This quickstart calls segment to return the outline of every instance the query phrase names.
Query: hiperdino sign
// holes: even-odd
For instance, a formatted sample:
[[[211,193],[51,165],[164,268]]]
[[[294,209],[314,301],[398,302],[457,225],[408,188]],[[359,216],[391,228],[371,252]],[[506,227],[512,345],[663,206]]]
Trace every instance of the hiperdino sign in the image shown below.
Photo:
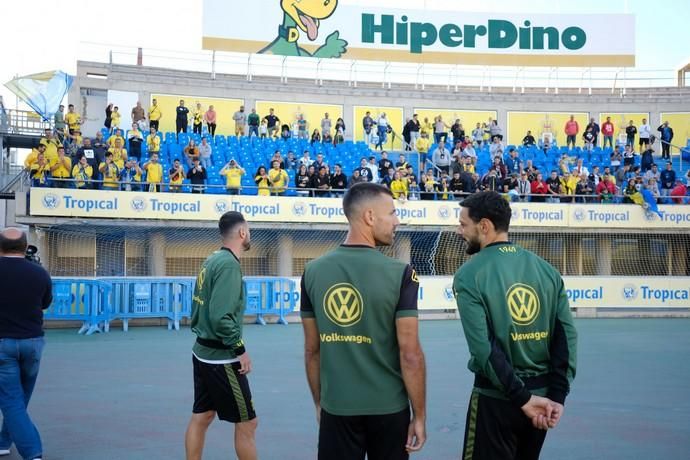
[[[339,58],[428,63],[539,66],[633,66],[635,62],[634,51],[634,17],[630,15],[556,15],[479,13],[458,11],[402,10],[363,7],[345,4],[342,0],[255,0],[240,10],[226,0],[204,0],[203,45],[205,49],[320,58]],[[611,40],[611,30],[626,31]]]

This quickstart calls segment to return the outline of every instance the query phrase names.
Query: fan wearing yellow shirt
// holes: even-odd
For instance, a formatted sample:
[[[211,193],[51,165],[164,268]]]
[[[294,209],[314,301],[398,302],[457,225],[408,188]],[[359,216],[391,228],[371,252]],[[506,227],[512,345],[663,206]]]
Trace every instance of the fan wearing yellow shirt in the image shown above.
[[[433,133],[434,132],[434,128],[433,124],[429,121],[428,117],[425,117],[423,123],[421,123],[420,128],[420,135],[426,133],[427,137]]]
[[[147,174],[147,178],[146,180],[149,185],[149,191],[154,192],[160,192],[161,188],[160,184],[161,184],[163,176],[163,170],[162,166],[159,162],[158,154],[156,153],[151,155],[151,159],[143,165],[143,169]]]
[[[90,181],[93,175],[93,167],[88,164],[88,160],[86,156],[82,156],[79,161],[78,164],[73,167],[72,172],[72,176],[75,181],[75,187],[78,189],[86,189],[89,185],[88,181]]]
[[[103,177],[102,189],[107,190],[119,190],[119,179],[120,171],[118,167],[114,162],[113,157],[114,156],[112,152],[108,151],[105,157],[105,162],[100,163],[99,170]]]
[[[67,125],[69,130],[69,134],[74,134],[75,130],[79,129],[82,122],[80,114],[75,112],[75,108],[73,104],[69,104],[68,108],[68,112],[65,116],[65,122]]]
[[[285,188],[288,181],[288,176],[287,172],[280,167],[280,161],[273,161],[272,165],[272,169],[268,173],[268,179],[272,189],[272,193],[276,195],[283,195],[285,192]]]
[[[50,170],[50,165],[45,157],[43,152],[39,151],[35,160],[29,165],[30,175],[32,183],[32,187],[47,187],[47,175]]]
[[[113,161],[120,171],[124,168],[124,164],[128,157],[127,152],[122,146],[122,142],[118,139],[116,139],[113,147],[107,151],[113,154]]]
[[[40,139],[40,144],[46,145],[45,157],[51,165],[54,165],[57,160],[58,153],[58,148],[62,147],[62,145],[58,139],[54,135],[52,129],[46,129],[44,137]]]
[[[415,148],[419,154],[419,160],[422,166],[422,167],[426,167],[426,163],[428,152],[430,148],[431,144],[428,133],[422,132],[421,136],[417,140],[415,144]]]
[[[118,129],[113,131],[113,135],[109,137],[107,142],[110,148],[115,146],[115,142],[119,140],[120,141],[120,145],[121,147],[125,145],[125,140],[122,134],[122,130]]]
[[[157,103],[157,99],[152,99],[152,105],[149,109],[149,126],[157,131],[159,128],[159,122],[162,117],[162,113]]]
[[[200,103],[196,103],[196,108],[192,114],[193,118],[192,117],[193,127],[193,133],[201,135],[202,133],[202,123],[204,115],[204,112]]]
[[[565,195],[575,195],[576,188],[579,180],[578,176],[572,174],[571,175],[569,171],[565,171],[563,175],[560,179],[560,181],[564,196]],[[562,197],[560,202],[572,202],[574,201],[573,197],[569,198]]]
[[[394,178],[390,185],[390,189],[394,199],[399,199],[403,200],[407,198],[408,192],[408,182],[406,179],[402,179],[401,171],[395,171]]]
[[[228,194],[233,195],[239,195],[241,192],[241,177],[245,174],[245,170],[237,164],[235,160],[231,159],[220,171],[220,175],[226,177],[226,189]]]
[[[175,159],[173,163],[173,167],[169,170],[169,191],[175,193],[180,192],[182,184],[185,178],[185,173],[184,169],[180,163],[180,159]]]
[[[258,192],[256,193],[260,196],[270,196],[270,187],[269,178],[265,166],[260,166],[256,172],[254,181],[258,187]]]
[[[25,159],[24,163],[24,167],[28,170],[30,170],[33,163],[35,163],[38,158],[39,154],[45,155],[46,148],[46,144],[40,144],[29,153]]]
[[[65,156],[65,150],[61,145],[57,151],[57,157],[54,164],[51,165],[50,170],[53,179],[51,186],[58,188],[68,188],[70,183],[67,181],[54,179],[68,179],[71,177],[72,165],[71,159],[67,156]]]
[[[119,130],[120,126],[121,118],[121,114],[119,111],[119,107],[115,106],[111,115],[112,123],[111,125],[113,130]]]
[[[151,126],[150,133],[146,139],[147,146],[147,150],[149,154],[158,153],[160,150],[160,145],[161,143],[160,138],[157,134],[157,129]]]

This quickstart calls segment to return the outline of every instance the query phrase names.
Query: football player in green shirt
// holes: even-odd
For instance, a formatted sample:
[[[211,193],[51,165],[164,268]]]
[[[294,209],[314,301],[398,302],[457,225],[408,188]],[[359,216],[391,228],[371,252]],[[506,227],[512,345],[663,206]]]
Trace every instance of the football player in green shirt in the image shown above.
[[[456,272],[453,286],[470,354],[469,368],[476,376],[468,410],[462,459],[466,460],[523,459],[538,459],[548,429],[557,425],[563,413],[565,400],[576,371],[576,333],[563,281],[558,271],[538,256],[510,242],[508,236],[511,211],[509,203],[495,191],[473,194],[461,203],[459,234],[465,241],[467,254],[475,255]]]
[[[307,264],[302,280],[301,293],[301,312],[305,337],[305,360],[308,382],[316,408],[319,424],[318,459],[323,460],[386,460],[409,459],[409,452],[420,450],[425,442],[425,362],[418,335],[417,300],[419,283],[415,272],[409,265],[386,256],[376,249],[376,245],[391,246],[399,222],[391,192],[383,186],[371,183],[361,183],[352,187],[344,196],[343,207],[350,227],[344,245]]]
[[[193,296],[191,327],[197,338],[193,348],[194,398],[193,413],[186,434],[185,443],[187,460],[201,460],[206,431],[215,417],[235,424],[234,443],[237,456],[240,460],[257,460],[255,437],[257,422],[247,376],[253,366],[242,340],[242,330],[245,305],[239,254],[250,249],[250,233],[248,225],[241,213],[230,210],[221,216],[219,226],[223,246],[210,255],[204,262],[198,275]]]

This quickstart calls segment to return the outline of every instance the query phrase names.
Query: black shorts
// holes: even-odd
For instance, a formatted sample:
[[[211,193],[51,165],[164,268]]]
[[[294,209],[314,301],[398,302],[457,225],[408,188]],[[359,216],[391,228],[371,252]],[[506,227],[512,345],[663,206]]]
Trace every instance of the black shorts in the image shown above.
[[[339,416],[331,414],[322,409],[321,413],[318,446],[318,460],[364,460],[366,455],[367,460],[406,460],[410,457],[406,450],[407,434],[410,421],[410,410],[408,408],[398,413],[379,415],[355,416]]]
[[[534,428],[530,419],[525,416],[521,409],[509,401],[500,400],[479,394],[475,390],[471,397],[467,416],[462,460],[494,460],[498,459],[537,460],[545,439],[546,431]]]
[[[642,145],[649,144],[649,138],[639,138],[639,143],[640,147]]]
[[[228,364],[210,364],[201,362],[193,355],[194,397],[193,413],[202,413],[215,410],[219,419],[234,423],[246,422],[256,418],[247,376],[239,373],[240,366],[239,362]]]

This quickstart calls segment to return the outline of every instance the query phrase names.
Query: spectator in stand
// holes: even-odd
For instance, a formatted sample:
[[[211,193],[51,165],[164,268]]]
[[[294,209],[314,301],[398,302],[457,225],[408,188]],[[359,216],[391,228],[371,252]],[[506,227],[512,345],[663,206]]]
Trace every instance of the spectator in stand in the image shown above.
[[[400,171],[395,171],[393,180],[391,181],[390,188],[392,194],[394,199],[404,200],[407,198],[408,190],[408,185],[407,181],[402,179]]]
[[[368,167],[370,171],[371,175],[371,181],[375,183],[379,183],[380,181],[378,165],[375,156],[370,156],[369,159]]]
[[[547,192],[548,194],[547,202],[552,203],[560,203],[560,194],[562,193],[561,182],[557,171],[551,171],[551,175],[546,181],[549,188]]]
[[[338,118],[336,122],[335,129],[334,141],[334,145],[336,145],[344,143],[345,124],[343,119],[342,118]]]
[[[258,188],[257,196],[270,196],[271,192],[270,185],[270,181],[265,166],[260,166],[255,174],[254,181]]]
[[[532,160],[527,160],[526,165],[523,171],[527,174],[528,181],[532,182],[536,180],[536,177],[539,171],[533,166]]]
[[[525,147],[531,147],[536,145],[536,141],[530,130],[528,130],[525,136],[522,141],[522,145]]]
[[[208,144],[206,136],[201,138],[201,143],[198,147],[199,154],[199,158],[201,163],[204,167],[206,169],[210,168],[212,164],[211,158],[212,154],[212,149],[210,144]],[[192,162],[193,164],[193,157]]]
[[[120,129],[121,125],[121,115],[119,111],[119,107],[114,105],[113,110],[113,111],[111,115],[112,119],[112,127],[113,131],[118,130]]]
[[[409,182],[408,200],[413,201],[418,201],[420,198],[420,192],[418,184],[415,180]]]
[[[146,123],[146,116],[144,108],[142,106],[140,101],[137,101],[136,105],[132,109],[131,113],[131,117],[132,123],[136,124],[139,130],[144,130]],[[130,149],[131,151],[131,146]]]
[[[267,133],[268,137],[272,138],[275,137],[278,132],[278,126],[279,128],[280,119],[275,115],[273,107],[269,109],[269,114],[264,117],[263,120],[266,121]]]
[[[309,196],[310,194],[309,188],[310,188],[311,177],[308,173],[306,164],[300,164],[299,168],[295,177],[295,186],[297,189],[297,196]]]
[[[68,104],[68,112],[65,116],[64,120],[68,127],[68,133],[71,135],[75,134],[76,131],[79,130],[82,123],[81,115],[75,111],[75,108],[73,104]]]
[[[598,140],[598,136],[600,132],[600,128],[598,124],[596,123],[594,118],[590,118],[590,121],[586,128],[586,130],[591,127],[592,135],[593,135],[592,144],[593,146],[597,146]]]
[[[105,112],[104,127],[107,129],[108,133],[112,133],[112,116],[114,104],[110,103],[105,107]]]
[[[660,198],[660,194],[658,184],[656,179],[655,178],[651,178],[645,181],[644,180],[645,188],[651,192],[655,199],[657,203],[659,202]]]
[[[169,171],[169,186],[168,190],[173,193],[177,193],[181,191],[182,184],[186,176],[183,166],[180,163],[180,159],[175,159],[171,168]]]
[[[290,129],[290,126],[286,124],[283,124],[281,128],[281,134],[280,136],[282,140],[287,141],[291,139],[292,137],[292,133]]]
[[[50,165],[44,154],[45,146],[39,144],[38,151],[34,160],[29,163],[28,168],[30,172],[31,184],[32,187],[47,187],[48,185],[47,179],[50,171]]]
[[[410,139],[409,143],[412,148],[415,148],[417,140],[419,139],[420,135],[421,126],[417,114],[413,114],[413,118],[409,123],[409,129]]]
[[[584,144],[584,150],[591,152],[596,144],[596,135],[594,134],[594,130],[592,126],[588,125],[582,137]]]
[[[159,124],[160,120],[163,116],[159,106],[157,104],[157,100],[153,98],[151,107],[149,107],[149,128],[153,128],[157,131],[159,128]]]
[[[66,180],[71,178],[72,164],[70,157],[66,156],[64,147],[60,146],[57,150],[57,158],[50,168],[50,173],[53,180],[51,182],[51,186],[59,188],[69,188],[71,183]]]
[[[561,196],[560,202],[565,202],[570,203],[574,201],[572,196],[576,194],[575,193],[580,176],[574,174],[570,174],[567,170],[560,179],[561,185],[561,193],[566,196]]]
[[[497,170],[492,168],[489,171],[482,180],[481,189],[483,191],[494,191],[499,193],[503,192],[503,180],[497,175]]]
[[[310,151],[306,149],[303,153],[303,155],[299,160],[299,164],[307,167],[311,166],[314,162],[315,161],[310,158]]]
[[[591,173],[588,177],[588,181],[590,182],[590,187],[594,189],[597,187],[601,179],[600,169],[599,166],[595,165]]]
[[[426,174],[423,179],[423,190],[420,195],[422,200],[434,200],[436,194],[439,190],[439,182],[437,182],[435,178],[433,169],[428,169]]]
[[[635,135],[636,137],[637,131],[637,127],[634,126],[634,124],[633,120],[629,120],[629,124],[626,128],[626,145],[628,145],[632,147],[634,147]]]
[[[650,140],[651,136],[651,126],[647,123],[647,119],[643,117],[642,122],[639,128],[639,143],[640,149],[646,148],[651,144]]]
[[[386,116],[385,112],[379,116],[377,122],[376,120],[377,128],[378,142],[375,146],[383,150],[383,146],[386,142],[389,125]]]
[[[24,161],[24,166],[27,170],[30,169],[31,164],[35,162],[38,157],[39,153],[44,155],[45,160],[49,160],[45,157],[45,153],[47,149],[47,145],[43,143],[39,143],[39,145],[31,150],[31,152],[27,156]]]
[[[266,119],[262,119],[260,124],[259,127],[259,138],[262,139],[266,139],[268,136],[268,123]]]
[[[332,190],[332,196],[337,197],[343,196],[344,190],[347,188],[348,180],[347,176],[343,173],[341,164],[335,164],[335,172],[331,175],[330,180],[331,192]],[[378,176],[378,170],[377,173]]]
[[[664,197],[663,202],[668,203],[669,201],[664,198],[669,196],[671,191],[675,186],[677,177],[676,173],[673,169],[672,163],[670,161],[666,163],[665,170],[661,171],[660,176],[661,189],[660,190],[660,195]]]
[[[359,172],[358,176],[362,178],[362,181],[371,182],[372,180],[372,175],[368,165],[367,159],[363,157],[362,157],[360,161],[360,166],[355,170],[359,171]]]
[[[244,176],[246,172],[242,167],[238,165],[235,159],[230,159],[228,163],[220,170],[220,175],[226,177],[226,190],[229,195],[241,195],[241,182],[242,176]]]
[[[315,189],[315,197],[325,197],[329,196],[329,192],[331,187],[330,182],[330,178],[327,172],[326,166],[321,166],[318,170],[318,172],[314,180]]]
[[[613,137],[615,130],[615,126],[611,121],[610,117],[607,117],[605,122],[601,125],[601,132],[603,136],[603,142],[602,147],[605,148],[608,142],[609,147],[613,148]]]
[[[75,187],[78,189],[85,189],[89,188],[91,179],[93,176],[93,169],[91,165],[89,165],[88,160],[86,156],[81,156],[77,164],[73,167],[72,172],[72,176],[75,181]]]
[[[611,203],[616,193],[616,187],[611,181],[609,175],[605,174],[603,175],[602,180],[599,184],[596,189],[596,193],[602,203]]]
[[[285,162],[282,157],[280,150],[276,150],[270,162],[271,164],[275,161],[279,162],[280,169],[286,169],[285,166]]]
[[[358,183],[362,182],[366,182],[359,174],[359,170],[355,169],[351,178],[350,179],[348,186],[349,188]]]
[[[129,152],[130,156],[136,157],[138,160],[141,156],[141,147],[144,140],[141,132],[137,123],[132,123],[132,129],[128,132]]]
[[[465,138],[465,131],[460,119],[456,119],[454,123],[451,127],[451,131],[453,138],[453,142],[462,141],[464,142]]]
[[[632,167],[635,163],[635,153],[632,147],[630,146],[625,146],[623,154],[623,163],[624,165],[628,165]]]
[[[404,124],[402,132],[403,140],[403,150],[408,151],[414,150],[411,144],[410,127],[409,125],[411,121],[411,119],[407,119]]]
[[[649,170],[645,172],[643,177],[644,177],[646,183],[649,179],[650,179],[654,178],[658,184],[660,181],[660,172],[657,166],[654,162]]]
[[[574,149],[576,144],[576,138],[579,132],[579,123],[575,120],[574,115],[570,115],[570,119],[566,122],[564,130],[567,139],[566,144],[569,149]]]
[[[195,142],[191,137],[188,144],[184,149],[184,155],[185,155],[188,167],[191,167],[195,158],[200,158],[200,151]]]
[[[251,138],[252,136],[259,137],[259,128],[261,121],[259,116],[254,108],[253,108],[247,118],[248,130],[248,134]]]
[[[685,184],[680,180],[682,179],[677,179],[675,187],[671,191],[669,195],[672,199],[675,204],[688,204],[690,200],[687,196],[688,190]],[[690,177],[686,177],[686,180],[690,180]],[[690,171],[688,174],[690,175]]]
[[[453,174],[449,184],[449,191],[454,199],[462,199],[462,194],[464,190],[464,182],[461,177],[461,173],[456,170]]]
[[[575,195],[577,195],[575,201],[578,203],[587,203],[591,201],[585,196],[592,195],[593,189],[591,186],[592,183],[587,175],[583,174],[578,179],[577,184],[575,190]]]
[[[284,169],[295,171],[297,167],[298,162],[293,151],[288,151],[287,157],[284,162]]]
[[[529,200],[529,195],[531,192],[531,184],[529,180],[525,171],[522,171],[517,181],[517,189],[519,196],[520,201],[524,202]]]
[[[150,160],[143,165],[142,168],[146,173],[146,180],[148,187],[149,192],[161,192],[161,184],[163,177],[163,170],[162,166],[159,162],[159,153],[154,153],[150,155]]]
[[[176,134],[179,136],[180,133],[187,133],[188,121],[188,117],[189,109],[185,107],[184,100],[180,100],[177,108],[176,109]]]
[[[333,140],[331,135],[330,132],[327,132],[323,134],[321,140],[322,144],[329,144],[333,143]]]
[[[612,181],[611,179],[610,181],[615,184],[622,184],[627,178],[632,169],[633,168],[629,165],[624,165],[623,168],[619,168],[615,175],[615,179],[614,177]],[[606,175],[606,172],[603,174]]]
[[[521,162],[518,156],[518,152],[515,148],[511,147],[508,152],[508,156],[505,162],[505,167],[508,174],[518,174],[521,170]]]
[[[137,158],[129,158],[126,162],[120,174],[120,178],[121,190],[126,191],[141,191],[141,187],[143,172],[139,166]]]
[[[489,133],[491,137],[492,140],[498,138],[502,143],[503,137],[503,133],[502,129],[498,124],[497,120],[492,120],[489,127]]]
[[[120,169],[113,160],[113,152],[109,151],[106,154],[105,161],[99,165],[99,170],[103,177],[102,188],[105,190],[119,190],[119,183]]]
[[[489,152],[492,159],[492,161],[494,157],[498,156],[502,157],[504,150],[504,146],[501,141],[498,137],[494,137],[492,142],[489,148]]]
[[[450,169],[450,164],[451,160],[450,153],[445,145],[445,141],[441,140],[439,143],[432,156],[432,160],[435,167],[442,171],[449,173]]]
[[[108,139],[107,143],[109,148],[111,148],[115,146],[115,141],[119,141],[121,147],[125,145],[125,139],[123,136],[122,130],[118,129],[114,129],[113,131],[113,135],[111,135]]]
[[[330,136],[332,127],[332,121],[329,117],[329,113],[324,113],[324,117],[321,121],[321,131],[322,137],[327,133],[328,133],[330,138]]]
[[[362,125],[364,133],[364,141],[369,147],[372,142],[373,130],[373,126],[376,124],[371,116],[371,114],[368,110],[362,120]]]
[[[239,137],[245,135],[245,128],[247,121],[247,116],[245,112],[245,108],[242,104],[237,111],[233,114],[233,118],[235,130],[235,136]],[[271,114],[274,112],[271,108]],[[269,123],[269,132],[270,130],[270,121]]]
[[[671,143],[674,137],[674,133],[673,129],[669,126],[669,122],[665,121],[662,125],[657,128],[657,131],[660,132],[660,140],[662,148],[662,159],[671,160],[670,151]]]
[[[484,131],[481,126],[481,123],[477,123],[475,128],[473,129],[471,134],[473,142],[475,143],[477,148],[478,148],[482,145],[483,141]]]
[[[217,115],[213,105],[210,105],[208,110],[205,112],[203,117],[205,122],[207,125],[208,132],[212,139],[216,136],[215,135],[217,124]],[[251,127],[250,129],[250,136],[251,134]],[[258,121],[258,116],[257,119]]]
[[[71,157],[76,161],[73,162],[81,162],[81,158],[85,157],[88,163],[91,167],[91,171],[92,175],[88,179],[96,179],[99,177],[98,168],[101,162],[105,161],[106,150],[102,144],[98,150],[91,146],[91,139],[85,138],[83,146]],[[100,188],[99,184],[95,183],[93,188]]]
[[[393,163],[388,159],[388,155],[386,151],[381,151],[381,158],[378,163],[378,174],[381,179],[385,177],[388,173],[389,169],[393,168]]]
[[[277,196],[281,196],[285,194],[286,187],[288,184],[289,176],[285,170],[281,168],[279,161],[272,161],[272,169],[268,173],[268,177],[269,183],[271,187],[271,193]]]
[[[297,121],[298,135],[298,139],[303,139],[308,140],[309,136],[308,131],[308,123],[303,114],[299,114],[298,117]]]
[[[54,127],[55,133],[57,137],[60,142],[64,142],[66,125],[65,120],[64,105],[60,105],[58,109],[53,118],[54,122]]]
[[[409,163],[406,160],[406,158],[404,154],[400,154],[399,156],[399,160],[395,165],[395,169],[398,170],[405,170],[409,167]]]
[[[652,165],[654,164],[654,160],[653,156],[654,150],[650,145],[646,150],[642,152],[641,157],[641,169],[643,173],[651,169]],[[626,148],[631,150],[634,148],[631,146],[627,146],[626,144]]]
[[[206,168],[202,165],[199,159],[195,159],[193,162],[193,166],[188,170],[187,175],[187,179],[189,179],[191,184],[191,193],[203,194],[205,190],[205,182],[207,179],[207,172]]]
[[[150,132],[146,139],[148,155],[152,155],[154,153],[159,153],[160,149],[160,138],[157,134],[156,128],[152,126],[150,129]]]
[[[192,114],[192,121],[193,133],[200,135],[202,134],[202,125],[204,116],[204,112],[200,103],[197,103],[195,108]]]
[[[639,186],[636,178],[629,179],[626,187],[624,191],[624,196],[623,203],[630,204],[634,204],[633,195],[639,192]]]
[[[317,129],[315,129],[312,134],[310,142],[313,146],[314,143],[319,143],[321,142],[321,138],[320,134]]]
[[[422,132],[421,136],[417,140],[415,145],[416,149],[419,154],[419,160],[423,169],[426,165],[429,150],[431,145],[430,140],[426,132]]]
[[[610,156],[610,162],[612,168],[613,166],[615,172],[620,168],[623,157],[619,147],[617,144]]]
[[[447,142],[447,134],[446,130],[451,127],[443,121],[442,117],[443,116],[439,115],[434,118],[434,140],[437,145],[442,141]]]
[[[550,189],[548,184],[543,180],[543,176],[541,173],[537,173],[535,178],[531,185],[531,195],[532,193],[531,201],[543,203],[545,201],[545,197],[549,192]]]
[[[508,172],[500,157],[494,157],[494,161],[489,170],[495,170],[497,177],[503,181],[508,177]]]
[[[585,176],[589,176],[589,171],[587,167],[583,165],[583,160],[582,158],[578,158],[575,166],[573,169],[573,174],[578,178],[584,174]]]

